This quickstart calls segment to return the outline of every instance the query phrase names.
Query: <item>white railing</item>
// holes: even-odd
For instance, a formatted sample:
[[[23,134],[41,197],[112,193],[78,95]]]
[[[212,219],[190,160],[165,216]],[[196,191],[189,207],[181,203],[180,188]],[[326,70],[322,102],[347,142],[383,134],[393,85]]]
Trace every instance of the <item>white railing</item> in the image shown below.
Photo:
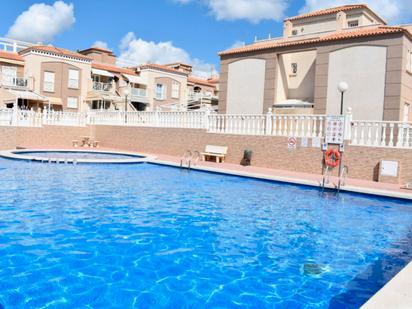
[[[0,126],[19,126],[36,127],[40,127],[42,124],[42,113],[37,113],[33,111],[23,110],[18,110],[7,109],[3,110],[0,110]]]
[[[143,97],[147,97],[147,93],[146,89],[142,88],[131,88],[131,95],[134,96]]]
[[[99,91],[105,91],[107,92],[111,90],[112,86],[112,84],[111,83],[95,82],[94,80],[93,85],[93,89]]]
[[[117,111],[98,111],[89,113],[89,123],[95,125],[123,125],[136,126],[159,127],[182,128],[187,128],[206,129],[207,115],[205,112],[163,112],[159,111],[147,112],[126,112],[128,113]]]
[[[217,114],[213,114],[209,116],[209,123],[208,132],[213,133],[235,134],[248,135],[260,135],[283,136],[306,137],[323,137],[325,121],[325,115],[277,115],[269,113],[265,115],[239,115]]]
[[[42,124],[44,125],[48,125],[71,126],[86,126],[87,122],[87,114],[85,113],[70,112],[56,111],[44,111],[42,114]]]
[[[412,122],[383,121],[352,121],[351,128],[351,145],[360,146],[388,147],[405,148],[412,148]]]

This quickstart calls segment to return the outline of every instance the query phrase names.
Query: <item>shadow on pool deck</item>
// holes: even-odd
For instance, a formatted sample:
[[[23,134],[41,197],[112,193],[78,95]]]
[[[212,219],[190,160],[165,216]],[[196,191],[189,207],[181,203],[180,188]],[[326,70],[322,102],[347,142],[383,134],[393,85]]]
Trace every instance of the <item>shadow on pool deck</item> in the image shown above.
[[[403,239],[399,243],[399,245],[392,247],[381,257],[372,264],[367,267],[364,271],[360,273],[352,280],[347,285],[347,291],[343,293],[339,294],[332,298],[329,304],[329,308],[337,309],[344,308],[358,308],[366,302],[404,267],[412,260],[412,228]],[[374,282],[375,286],[374,291],[365,291],[361,288],[371,283],[369,282]]]

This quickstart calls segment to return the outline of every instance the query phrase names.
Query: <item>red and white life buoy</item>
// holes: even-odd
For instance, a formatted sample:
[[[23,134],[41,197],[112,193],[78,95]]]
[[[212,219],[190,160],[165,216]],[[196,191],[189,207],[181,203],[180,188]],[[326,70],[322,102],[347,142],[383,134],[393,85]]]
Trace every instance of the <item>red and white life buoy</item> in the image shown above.
[[[338,166],[340,161],[341,155],[339,151],[335,149],[330,149],[326,151],[325,156],[325,164],[330,167],[334,167]]]

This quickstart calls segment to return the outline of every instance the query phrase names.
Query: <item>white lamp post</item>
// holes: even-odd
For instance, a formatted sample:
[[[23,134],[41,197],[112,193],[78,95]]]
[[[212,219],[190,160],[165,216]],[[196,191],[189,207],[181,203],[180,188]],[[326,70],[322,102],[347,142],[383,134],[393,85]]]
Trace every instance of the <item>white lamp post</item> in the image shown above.
[[[125,101],[125,125],[127,122],[127,108],[128,102],[129,90],[127,86],[124,91]]]
[[[343,101],[344,93],[348,90],[349,86],[346,82],[342,81],[338,84],[338,90],[341,94],[341,102],[340,111],[340,115],[343,115]]]

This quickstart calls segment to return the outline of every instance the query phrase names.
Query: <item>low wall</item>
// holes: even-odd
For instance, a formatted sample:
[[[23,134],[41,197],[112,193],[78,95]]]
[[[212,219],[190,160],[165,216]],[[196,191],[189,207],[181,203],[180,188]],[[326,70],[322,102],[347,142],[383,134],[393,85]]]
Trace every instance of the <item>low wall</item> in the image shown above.
[[[54,148],[61,147],[66,148],[71,146],[72,140],[79,139],[83,136],[93,136],[100,141],[102,147],[115,148],[124,150],[180,156],[188,149],[202,151],[207,144],[228,146],[227,162],[238,164],[241,160],[245,149],[253,150],[252,164],[256,166],[317,174],[321,174],[322,154],[318,148],[300,147],[300,139],[296,150],[288,151],[286,137],[262,136],[254,136],[207,133],[203,130],[191,129],[111,126],[98,126],[79,127],[61,126],[45,126],[40,128],[18,127],[0,127],[0,149],[8,149],[18,147]],[[367,147],[347,146],[344,157],[344,163],[349,166],[349,177],[368,180],[377,180],[379,168],[379,163],[381,159],[400,161],[400,173],[398,179],[383,179],[387,182],[395,182],[404,183],[412,180],[412,150]]]
[[[300,147],[300,139],[296,149],[292,151],[287,150],[287,137],[259,136],[253,136],[206,133],[204,130],[186,129],[109,126],[95,126],[95,137],[102,142],[103,146],[128,150],[181,156],[187,149],[203,151],[206,144],[220,145],[229,147],[227,159],[228,163],[239,163],[245,149],[253,150],[252,164],[256,166],[310,173],[321,174],[322,156],[320,148]],[[386,179],[384,181],[404,183],[412,180],[412,150],[368,147],[347,146],[344,156],[344,163],[349,166],[349,177],[367,180],[377,180],[379,169],[379,163],[382,159],[399,161],[400,165],[399,179]]]

